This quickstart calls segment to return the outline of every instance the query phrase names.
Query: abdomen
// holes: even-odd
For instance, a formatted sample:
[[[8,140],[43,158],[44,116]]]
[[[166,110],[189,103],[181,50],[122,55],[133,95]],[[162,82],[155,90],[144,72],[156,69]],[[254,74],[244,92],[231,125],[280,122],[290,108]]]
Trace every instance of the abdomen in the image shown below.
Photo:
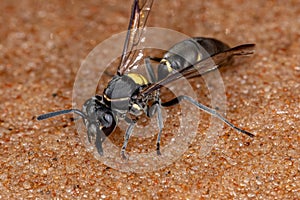
[[[212,38],[197,37],[193,38],[190,38],[176,44],[172,47],[169,50],[163,57],[158,67],[158,79],[160,80],[164,78],[171,72],[174,70],[179,70],[194,64],[199,61],[206,58],[218,53],[222,52],[230,48],[228,45],[218,40]]]

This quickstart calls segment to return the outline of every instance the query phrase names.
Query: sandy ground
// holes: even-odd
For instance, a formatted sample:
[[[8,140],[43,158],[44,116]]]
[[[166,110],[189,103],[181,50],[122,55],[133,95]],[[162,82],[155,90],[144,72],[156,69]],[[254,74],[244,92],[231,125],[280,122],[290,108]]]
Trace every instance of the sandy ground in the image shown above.
[[[77,132],[72,114],[40,122],[35,119],[37,115],[48,112],[72,107],[72,93],[74,80],[81,63],[94,47],[112,35],[127,29],[130,5],[123,5],[114,0],[62,1],[37,1],[33,0],[17,1],[1,0],[0,5],[0,133],[0,199],[242,199],[300,199],[300,109],[299,105],[300,49],[300,5],[298,1],[244,1],[240,0],[218,1],[155,1],[148,22],[149,26],[169,28],[193,36],[205,36],[217,38],[233,46],[244,43],[256,43],[256,55],[240,61],[232,67],[222,69],[221,74],[224,82],[227,100],[227,118],[239,126],[254,133],[257,137],[249,138],[225,126],[217,139],[211,152],[206,157],[200,156],[201,141],[208,130],[210,115],[202,113],[201,123],[197,129],[197,135],[183,154],[171,164],[155,171],[135,172],[122,172],[99,161],[88,151]],[[155,136],[150,141],[133,138],[128,150],[155,148]],[[163,132],[167,133],[176,128],[176,121],[169,120]],[[202,96],[205,91],[199,90],[198,96],[201,102],[208,102],[209,95]],[[123,135],[120,134],[115,140],[121,144]],[[192,85],[196,86],[197,81],[193,80]]]

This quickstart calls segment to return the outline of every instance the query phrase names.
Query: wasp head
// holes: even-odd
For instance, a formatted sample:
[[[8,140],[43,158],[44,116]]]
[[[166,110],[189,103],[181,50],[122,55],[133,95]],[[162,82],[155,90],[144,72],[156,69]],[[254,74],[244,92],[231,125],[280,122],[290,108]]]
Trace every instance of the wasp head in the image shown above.
[[[94,143],[96,147],[99,154],[102,155],[103,153],[102,144],[104,141],[106,137],[107,137],[113,132],[116,127],[117,121],[117,119],[115,115],[112,111],[103,101],[103,100],[102,96],[96,96],[91,98],[86,101],[83,106],[82,111],[85,115],[87,117],[83,118],[87,131],[88,140],[90,143]]]
[[[103,101],[102,96],[96,96],[91,98],[86,101],[83,106],[82,111],[75,109],[62,110],[41,115],[37,117],[38,120],[42,120],[53,117],[58,115],[70,113],[72,112],[79,115],[83,120],[87,130],[87,134],[89,143],[94,144],[96,147],[99,154],[103,156],[103,152],[102,143],[104,142],[105,138],[109,136],[113,132],[116,127],[117,119],[115,115],[112,111]]]

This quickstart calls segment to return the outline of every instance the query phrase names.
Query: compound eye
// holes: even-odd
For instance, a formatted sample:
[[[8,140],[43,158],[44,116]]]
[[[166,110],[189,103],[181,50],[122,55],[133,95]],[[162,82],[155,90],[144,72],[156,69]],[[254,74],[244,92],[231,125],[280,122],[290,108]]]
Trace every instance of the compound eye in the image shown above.
[[[103,124],[102,122],[103,127],[102,130],[106,136],[108,136],[113,132],[116,127],[116,122],[114,117],[113,114],[109,113],[105,113],[103,116]]]
[[[108,124],[109,127],[112,123],[113,121],[114,120],[112,115],[107,113],[105,113],[103,117],[104,121]]]

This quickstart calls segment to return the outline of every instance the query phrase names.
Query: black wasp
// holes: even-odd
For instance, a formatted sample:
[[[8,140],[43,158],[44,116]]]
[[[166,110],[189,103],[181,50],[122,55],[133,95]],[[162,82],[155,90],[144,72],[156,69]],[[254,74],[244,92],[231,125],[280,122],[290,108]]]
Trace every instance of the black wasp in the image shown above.
[[[181,78],[191,78],[203,75],[217,69],[222,66],[227,64],[233,56],[246,55],[253,54],[255,44],[246,44],[231,48],[222,42],[215,39],[199,37],[187,39],[174,45],[162,58],[158,66],[157,78],[150,63],[150,58],[145,58],[146,68],[149,75],[148,79],[141,74],[130,72],[136,60],[137,45],[139,44],[150,11],[154,0],[134,0],[128,29],[120,64],[116,74],[108,84],[102,95],[97,95],[89,99],[85,102],[81,111],[77,109],[70,109],[53,112],[38,116],[37,120],[42,120],[59,115],[73,112],[82,118],[87,130],[88,141],[95,145],[99,154],[103,155],[102,143],[115,129],[120,119],[124,119],[129,124],[124,137],[124,142],[121,151],[122,158],[126,158],[125,154],[125,150],[134,127],[137,121],[137,116],[144,113],[149,117],[157,114],[159,129],[156,146],[157,154],[160,155],[160,141],[163,125],[161,107],[168,107],[179,103],[183,100],[188,101],[200,109],[218,118],[234,129],[251,137],[255,135],[235,126],[217,112],[217,111],[202,104],[188,96],[179,96],[167,102],[161,102],[159,89],[163,86]]]

